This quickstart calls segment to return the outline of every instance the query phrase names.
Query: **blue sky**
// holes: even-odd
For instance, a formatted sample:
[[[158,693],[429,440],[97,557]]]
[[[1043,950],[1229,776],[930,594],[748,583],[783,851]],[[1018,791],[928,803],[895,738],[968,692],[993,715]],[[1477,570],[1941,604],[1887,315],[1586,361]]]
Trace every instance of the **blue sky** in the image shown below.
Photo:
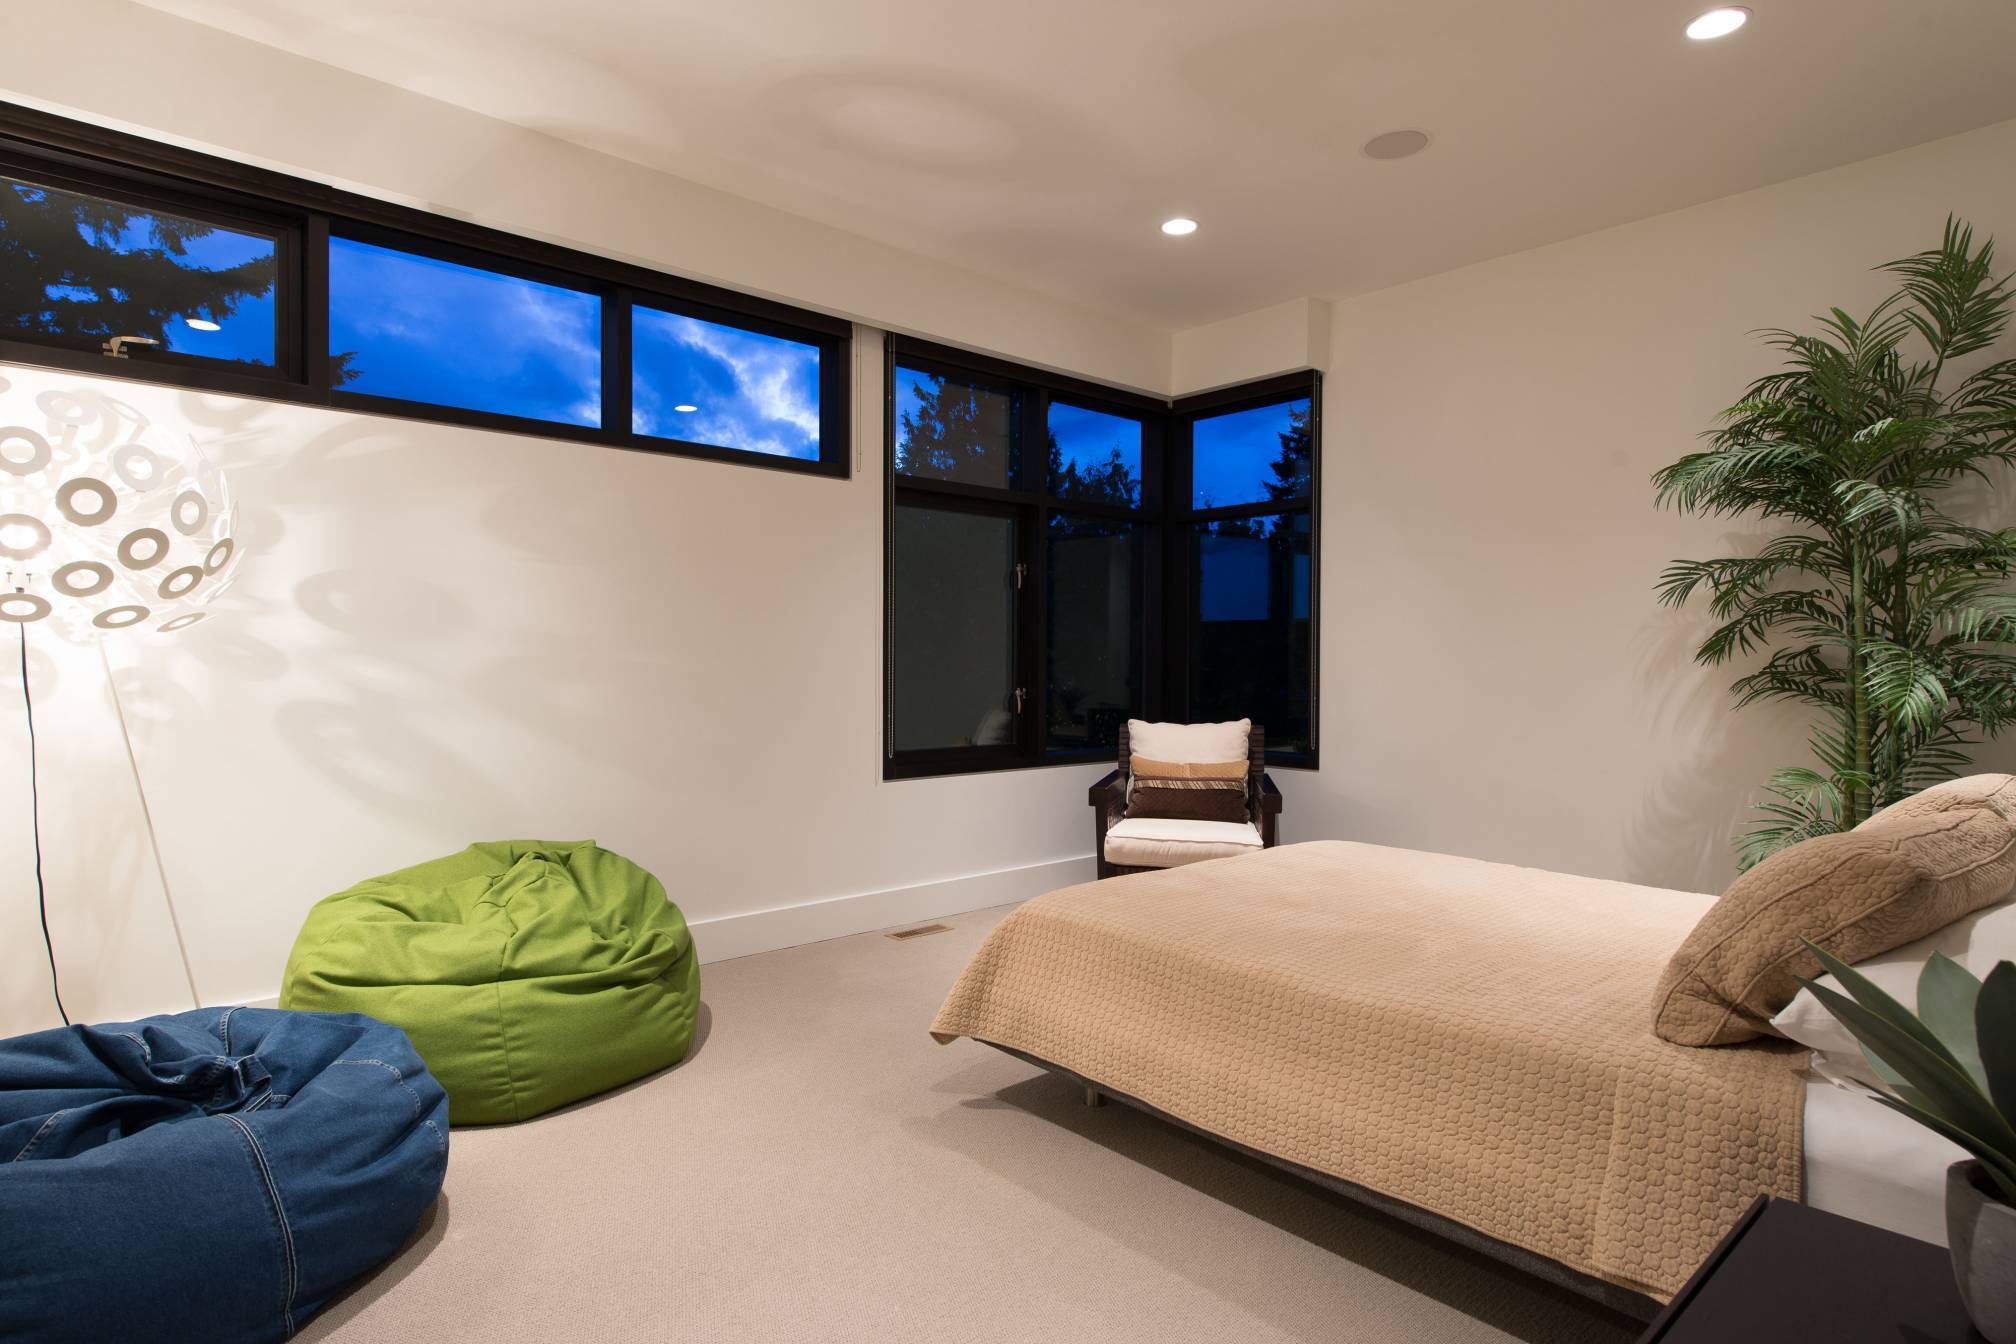
[[[1273,479],[1271,464],[1280,455],[1280,434],[1288,429],[1291,412],[1309,405],[1305,399],[1199,419],[1193,425],[1193,506],[1198,508],[1227,506],[1269,500],[1264,483]]]
[[[330,353],[356,352],[346,390],[584,426],[600,424],[600,298],[594,295],[345,239],[330,239]]]
[[[1115,448],[1119,449],[1133,479],[1140,481],[1142,426],[1138,420],[1053,401],[1048,412],[1049,430],[1057,438],[1063,463],[1067,467],[1075,462],[1082,473],[1102,468]]]
[[[230,318],[214,313],[192,313],[171,318],[166,330],[168,348],[176,352],[271,365],[275,356],[275,291],[270,283],[262,294],[242,298]],[[222,270],[260,259],[277,270],[276,245],[271,239],[219,229],[189,241],[181,264],[191,269]],[[146,216],[138,216],[125,237],[146,245]],[[219,331],[207,332],[188,327],[184,317],[203,317],[219,323]]]
[[[270,281],[263,294],[242,298],[232,317],[210,312],[193,312],[169,318],[165,331],[168,349],[188,354],[270,365],[274,361],[276,340],[274,290]],[[122,255],[157,247],[153,234],[157,218],[186,222],[186,218],[134,210],[128,214],[125,226],[114,233],[98,234],[75,223],[74,211],[79,201],[112,206],[116,203],[11,179],[3,179],[23,202],[47,201],[55,209],[46,217],[51,225],[75,229],[78,235],[97,247]],[[276,268],[276,244],[272,239],[212,226],[210,232],[192,239],[174,264],[191,271],[222,270],[261,260]],[[51,297],[89,299],[95,292],[85,287],[51,285],[46,288]],[[185,317],[205,318],[219,322],[220,330],[207,333],[188,326]]]
[[[819,347],[640,306],[633,309],[633,428],[638,433],[805,460],[819,457]]]

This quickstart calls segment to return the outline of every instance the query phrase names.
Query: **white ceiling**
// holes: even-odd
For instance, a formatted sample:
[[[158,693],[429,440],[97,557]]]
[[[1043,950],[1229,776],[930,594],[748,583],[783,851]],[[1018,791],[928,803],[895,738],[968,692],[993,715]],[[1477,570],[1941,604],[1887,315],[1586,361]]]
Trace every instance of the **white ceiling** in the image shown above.
[[[918,0],[142,0],[145,4],[932,256],[1167,326],[1189,326],[1298,296],[1353,294],[2016,117],[2016,4],[2008,0],[1757,0],[1751,25],[1721,42],[1690,43],[1680,31],[1710,0],[1033,0],[984,4]],[[1369,136],[1410,126],[1435,136],[1423,155],[1381,164],[1358,153]],[[1156,226],[1178,212],[1203,223],[1189,239],[1165,239]]]

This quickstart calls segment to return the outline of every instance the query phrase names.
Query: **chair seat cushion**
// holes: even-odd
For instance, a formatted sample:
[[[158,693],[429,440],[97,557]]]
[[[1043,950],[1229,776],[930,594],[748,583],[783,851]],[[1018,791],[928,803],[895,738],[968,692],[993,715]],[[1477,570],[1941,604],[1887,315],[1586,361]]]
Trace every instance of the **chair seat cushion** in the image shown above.
[[[1249,822],[1235,823],[1166,818],[1130,818],[1116,823],[1106,832],[1105,853],[1106,862],[1120,866],[1165,868],[1212,859],[1232,857],[1261,850],[1264,842],[1258,828]]]
[[[90,1344],[250,1344],[287,1339],[344,1285],[396,1252],[438,1196],[449,1157],[447,1098],[400,1030],[365,1018],[246,1008],[210,1008],[130,1022],[47,1030],[0,1042],[0,1340]]]
[[[522,1120],[677,1063],[691,1044],[699,998],[699,974],[691,937],[681,913],[652,874],[590,842],[505,841],[473,845],[467,851],[370,880],[320,902],[309,913],[290,956],[281,991],[282,1007],[361,1012],[403,1028],[448,1094],[454,1124],[482,1124]]]

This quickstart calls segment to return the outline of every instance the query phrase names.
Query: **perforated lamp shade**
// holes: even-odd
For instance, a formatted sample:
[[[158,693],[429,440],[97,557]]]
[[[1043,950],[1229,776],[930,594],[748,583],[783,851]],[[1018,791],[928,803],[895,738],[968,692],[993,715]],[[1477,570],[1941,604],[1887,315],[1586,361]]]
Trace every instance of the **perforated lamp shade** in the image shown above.
[[[202,607],[223,591],[234,575],[233,509],[222,470],[178,430],[150,420],[122,401],[95,391],[43,391],[30,398],[0,381],[0,590],[0,621],[51,626],[73,639],[88,640],[120,628],[177,631],[204,619]]]

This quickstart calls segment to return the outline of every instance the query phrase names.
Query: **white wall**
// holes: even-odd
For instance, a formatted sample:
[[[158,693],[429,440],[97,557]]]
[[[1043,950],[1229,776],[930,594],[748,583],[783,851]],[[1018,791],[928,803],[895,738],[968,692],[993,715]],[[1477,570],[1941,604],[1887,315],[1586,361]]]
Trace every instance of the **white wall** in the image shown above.
[[[1733,871],[1726,839],[1771,767],[1804,760],[1799,716],[1764,706],[1730,714],[1729,671],[1694,668],[1689,653],[1708,620],[1700,607],[1675,616],[1655,605],[1652,588],[1666,561],[1753,548],[1762,530],[1655,511],[1649,474],[1696,446],[1696,437],[1775,357],[1746,332],[1802,324],[1832,303],[1860,312],[1887,288],[1870,267],[1935,244],[1949,210],[2002,240],[2005,269],[2016,264],[2016,121],[1336,304],[1324,423],[1322,773],[1282,775],[1294,838],[1325,833],[1690,889],[1719,890]],[[1978,513],[2005,523],[2016,513],[2016,492],[2006,489]],[[2016,740],[1982,757],[2002,769],[2016,767]]]
[[[1330,302],[1305,297],[1174,333],[1171,342],[1171,391],[1179,396],[1211,390],[1302,369],[1327,367],[1330,360],[1330,342],[1334,318]]]
[[[164,893],[97,656],[38,647],[52,918],[76,1015],[103,1018],[187,1004],[167,895],[186,934],[195,996],[214,1003],[269,995],[306,904],[360,877],[499,835],[592,836],[657,870],[714,957],[1027,895],[1085,871],[1087,767],[885,785],[878,777],[882,510],[879,340],[857,342],[857,474],[845,482],[130,385],[104,384],[148,414],[181,420],[224,461],[245,509],[243,576],[214,619],[168,640],[122,637],[110,654],[163,849]],[[1655,512],[1648,482],[1770,358],[1744,332],[1878,293],[1869,265],[1930,243],[1949,208],[2016,243],[2015,123],[1337,304],[1327,332],[1308,329],[1316,302],[1234,320],[1191,338],[1149,332],[111,0],[8,6],[0,88],[253,158],[537,234],[1016,357],[1156,390],[1209,384],[1282,368],[1280,348],[1328,346],[1323,552],[1322,773],[1282,772],[1288,839],[1341,835],[1703,889],[1728,876],[1727,833],[1771,765],[1800,758],[1797,725],[1768,709],[1728,714],[1728,676],[1688,665],[1700,613],[1661,614],[1651,588],[1664,561],[1733,545],[1724,526]],[[17,770],[0,772],[9,864],[0,914],[0,1032],[48,1024]],[[20,763],[15,677],[0,673],[0,753]],[[8,368],[5,402],[79,378]]]
[[[9,0],[0,7],[0,97],[344,187],[351,190],[903,331],[1138,389],[1167,392],[1170,354],[1167,331],[991,278],[248,40],[121,0]]]
[[[1088,766],[892,784],[879,779],[882,520],[879,339],[860,332],[858,448],[869,468],[844,481],[90,379],[146,416],[185,422],[225,468],[240,505],[240,578],[205,622],[171,636],[117,635],[109,649],[201,999],[225,1003],[270,996],[307,905],[361,878],[495,837],[593,838],[652,869],[696,926],[704,960],[1015,899],[1089,875]],[[189,1006],[96,653],[74,655],[38,630],[35,688],[44,706],[45,830],[52,907],[73,1017],[96,1017]],[[50,1024],[24,855],[11,833],[0,938],[7,1030]],[[84,382],[74,375],[8,367],[0,403],[17,419],[35,390]],[[12,768],[0,774],[0,807],[10,823],[25,816]],[[0,677],[0,723],[18,729],[18,677]]]

